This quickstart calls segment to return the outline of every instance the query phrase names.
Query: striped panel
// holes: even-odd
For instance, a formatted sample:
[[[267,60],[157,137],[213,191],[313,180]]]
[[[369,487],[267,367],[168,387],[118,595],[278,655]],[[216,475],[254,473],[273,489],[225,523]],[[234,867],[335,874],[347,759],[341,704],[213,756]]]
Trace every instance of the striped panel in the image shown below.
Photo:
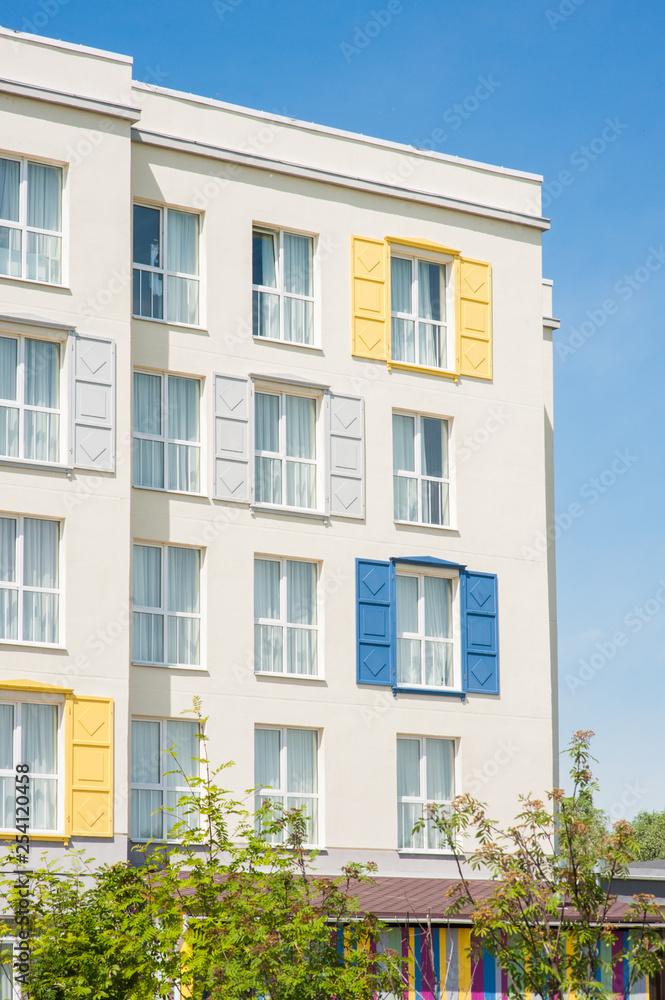
[[[458,938],[458,987],[460,1000],[470,1000],[471,984],[471,960],[470,956],[471,938],[471,933],[469,929],[465,928],[459,928],[457,932]]]

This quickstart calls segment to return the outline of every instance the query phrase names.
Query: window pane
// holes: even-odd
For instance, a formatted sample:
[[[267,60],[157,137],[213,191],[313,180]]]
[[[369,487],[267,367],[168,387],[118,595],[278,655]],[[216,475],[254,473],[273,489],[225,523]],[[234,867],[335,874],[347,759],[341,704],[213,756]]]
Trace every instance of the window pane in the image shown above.
[[[273,234],[254,231],[253,236],[253,284],[276,289],[275,246],[275,238]]]
[[[423,523],[445,525],[449,524],[449,488],[447,484],[430,480],[421,480],[422,519]]]
[[[42,774],[57,774],[56,753],[57,721],[57,707],[53,705],[47,705],[28,703],[24,703],[21,708],[21,762],[29,765],[31,772]]]
[[[286,737],[287,743],[287,791],[293,793],[315,793],[318,789],[316,761],[318,735],[316,731],[293,729],[287,729]]]
[[[412,274],[412,264],[411,260],[395,257],[391,257],[391,312],[412,314],[411,294]]]
[[[292,624],[303,624],[314,625],[316,621],[316,590],[317,568],[316,564],[305,562],[287,561],[286,566],[287,592],[287,621]]]
[[[159,784],[160,780],[160,722],[132,720],[131,749],[131,782]]]
[[[168,476],[168,489],[189,492],[198,492],[200,487],[200,448],[183,445],[168,444],[169,461]]]
[[[424,681],[425,685],[452,687],[453,683],[452,644],[435,641],[424,641]]]
[[[284,290],[288,293],[310,296],[312,295],[312,266],[313,242],[311,238],[285,233],[283,237],[284,257]]]
[[[421,365],[431,367],[442,367],[443,363],[443,355],[442,351],[444,330],[440,327],[419,322],[418,327],[419,350],[418,363]]]
[[[191,275],[198,275],[198,253],[199,219],[198,215],[176,211],[168,209],[167,214],[167,221],[168,271]]]
[[[411,639],[397,638],[397,681],[401,684],[422,684],[420,653],[421,642],[417,639]]]
[[[14,705],[0,704],[0,769],[8,770],[12,770],[14,766],[13,757]]]
[[[21,259],[22,251],[22,231],[0,225],[0,274],[5,276],[16,277],[21,277],[22,263]]]
[[[57,594],[40,593],[25,591],[23,598],[23,639],[27,641],[53,643],[58,642],[58,611],[59,603]]]
[[[13,518],[0,517],[0,581],[7,582],[16,582],[16,549],[17,521]]]
[[[168,610],[177,612],[194,613],[199,613],[199,583],[200,555],[199,550],[168,546],[168,559],[169,599]]]
[[[136,205],[133,210],[133,263],[138,264],[143,264],[155,267],[161,267],[160,250],[160,210]]]
[[[167,659],[168,663],[195,665],[200,663],[200,620],[195,618],[168,616],[168,652]]]
[[[18,341],[12,338],[0,337],[0,399],[17,401],[17,375]]]
[[[62,173],[60,168],[34,163],[28,163],[28,226],[57,232],[61,232],[61,183]]]
[[[5,639],[18,639],[18,591],[0,588],[0,638]]]
[[[272,339],[279,339],[280,335],[279,324],[279,298],[276,294],[254,291],[253,296],[253,336],[262,337]]]
[[[416,364],[415,339],[415,325],[412,320],[408,320],[393,318],[392,323],[391,347],[393,359],[404,363],[412,364]]]
[[[398,634],[406,632],[418,635],[418,577],[396,576],[396,604],[397,630]]]
[[[19,216],[20,162],[0,157],[0,218],[4,220],[18,222]]]
[[[58,584],[57,552],[58,544],[58,522],[40,519],[25,518],[23,523],[24,527],[24,585],[48,588],[56,588]]]
[[[401,802],[398,806],[398,844],[399,848],[422,848],[424,839],[422,831],[413,832],[414,825],[422,817],[422,805],[418,803]]]
[[[397,742],[397,784],[399,797],[420,797],[420,740],[399,738]]]
[[[15,827],[15,819],[14,815],[15,807],[15,777],[12,775],[5,777],[0,777],[0,828],[5,829]]]
[[[19,420],[19,412],[17,408],[13,408],[0,406],[0,455],[8,457],[18,457],[19,451],[18,442]]]
[[[57,780],[51,779],[33,779],[31,781],[31,827],[36,830],[55,830],[57,821],[57,811],[56,807],[57,799]]]
[[[158,436],[162,434],[162,376],[136,372],[134,372],[134,430],[138,432]]]
[[[260,788],[280,789],[280,760],[281,734],[279,730],[262,729],[258,728],[255,731],[255,785]]]
[[[286,504],[290,506],[312,509],[316,506],[316,492],[315,465],[293,462],[286,462]]]
[[[164,764],[164,770],[177,772],[167,775],[167,784],[172,787],[178,786],[182,787],[187,784],[187,779],[198,775],[198,766],[196,759],[201,757],[200,742],[198,738],[198,724],[194,722],[185,720],[168,720],[166,724],[166,749],[175,748],[176,755],[175,759],[166,754]]]
[[[450,801],[454,796],[454,756],[452,740],[432,739],[427,738],[425,743],[427,785],[427,799],[434,801]]]
[[[158,608],[162,607],[161,582],[161,565],[162,549],[153,546],[134,545],[133,585],[133,602],[135,606]]]
[[[422,474],[426,476],[441,478],[445,475],[444,470],[446,464],[444,425],[442,420],[423,417],[421,421]]]
[[[134,612],[133,617],[133,660],[139,662],[164,663],[164,620],[163,615]]]
[[[394,493],[394,516],[396,520],[401,520],[414,522],[418,520],[417,487],[417,480],[398,475],[393,477]]]
[[[315,459],[315,437],[316,401],[310,398],[287,395],[285,399],[286,427],[286,453],[288,457],[311,459]]]
[[[287,672],[302,675],[314,675],[316,671],[317,634],[314,629],[287,628]]]
[[[199,281],[170,275],[167,278],[167,321],[192,325],[198,324],[198,311]]]
[[[393,413],[393,463],[394,471],[400,471],[415,472],[415,417]]]
[[[53,283],[61,283],[61,238],[37,233],[27,232],[27,279]]]
[[[256,499],[257,503],[267,503],[280,504],[282,500],[281,467],[283,463],[278,459],[256,457],[255,476]]]
[[[279,453],[279,396],[262,393],[256,393],[256,451],[261,452]]]
[[[278,620],[280,616],[280,563],[275,561],[256,559],[255,564],[254,593],[255,618]]]
[[[423,578],[424,590],[425,616],[425,636],[441,638],[452,638],[451,626],[452,580],[427,576]]]
[[[133,304],[134,315],[158,319],[163,318],[163,279],[161,273],[139,270],[134,270],[134,281]]]
[[[418,267],[419,317],[439,321],[443,320],[442,309],[443,302],[442,289],[442,280],[443,268],[439,265],[419,260]]]
[[[164,442],[135,437],[133,445],[133,479],[134,485],[146,488],[164,489]]]
[[[26,409],[24,417],[24,458],[47,462],[58,461],[59,416],[54,413]]]
[[[283,669],[283,630],[282,626],[276,626],[256,624],[254,633],[255,637],[255,648],[254,655],[255,671],[262,672],[276,672],[281,673]]]
[[[132,789],[131,802],[131,837],[135,840],[161,839],[163,835],[163,815],[160,811],[162,804],[162,794],[161,790],[139,789]]]
[[[306,300],[294,299],[285,296],[284,303],[284,339],[296,343],[313,344],[313,314],[312,303]]]
[[[194,442],[199,442],[199,380],[173,376],[168,377],[168,435],[169,439]]]

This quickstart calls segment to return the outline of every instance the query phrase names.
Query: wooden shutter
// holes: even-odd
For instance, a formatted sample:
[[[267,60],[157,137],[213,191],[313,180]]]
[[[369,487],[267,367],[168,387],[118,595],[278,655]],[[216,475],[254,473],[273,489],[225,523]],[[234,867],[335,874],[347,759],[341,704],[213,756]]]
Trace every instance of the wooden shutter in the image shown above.
[[[459,257],[456,268],[458,296],[458,369],[460,374],[491,380],[492,374],[491,307],[491,269],[489,264]]]
[[[250,387],[248,378],[214,375],[214,495],[216,499],[247,503],[251,500],[250,475],[250,464],[252,443],[250,439]]]
[[[67,701],[70,714],[69,740],[70,779],[69,820],[68,826],[73,836],[113,837],[113,703],[111,699],[77,696],[73,696]]]
[[[386,242],[380,240],[352,237],[352,352],[355,356],[378,360],[387,360],[389,356],[390,329],[388,265],[389,259]]]
[[[328,484],[329,514],[352,518],[363,518],[365,514],[364,485],[364,402],[361,398],[338,395],[330,395],[328,399],[329,412],[328,429],[329,480]]]
[[[460,574],[462,590],[462,632],[463,684],[464,690],[470,693],[491,694],[495,695],[499,693],[498,622],[497,577],[491,574],[475,573],[465,571]]]
[[[114,389],[115,371],[115,345],[112,340],[77,336],[72,339],[72,436],[70,448],[70,459],[75,467],[111,472],[115,469],[115,393]]]
[[[357,617],[357,683],[374,685],[391,686],[393,681],[392,672],[390,578],[392,567],[389,562],[357,559],[356,563]]]

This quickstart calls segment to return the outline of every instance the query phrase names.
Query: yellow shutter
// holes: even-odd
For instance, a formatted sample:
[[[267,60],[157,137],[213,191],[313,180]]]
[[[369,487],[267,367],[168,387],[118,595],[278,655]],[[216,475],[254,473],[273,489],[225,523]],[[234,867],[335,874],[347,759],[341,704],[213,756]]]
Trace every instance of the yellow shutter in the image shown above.
[[[492,378],[491,305],[491,269],[489,264],[459,257],[457,265],[458,309],[458,370],[460,374],[487,379]]]
[[[387,360],[389,356],[389,325],[387,265],[388,260],[387,245],[384,241],[366,238],[352,237],[352,278],[353,282],[352,297],[352,352],[355,356],[378,360]]]
[[[69,745],[70,789],[69,809],[71,834],[80,836],[109,837],[113,835],[113,703],[111,699],[76,696],[69,698]]]

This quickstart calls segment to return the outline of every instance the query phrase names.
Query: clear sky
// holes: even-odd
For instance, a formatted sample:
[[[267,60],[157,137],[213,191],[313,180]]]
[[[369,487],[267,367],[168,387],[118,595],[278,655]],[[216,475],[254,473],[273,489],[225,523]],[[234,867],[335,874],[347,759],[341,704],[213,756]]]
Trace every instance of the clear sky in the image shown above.
[[[389,0],[141,0],[94,3],[77,0],[0,0],[1,25],[134,56],[134,78],[302,119],[414,145],[433,143],[443,152],[543,174],[547,183],[545,205],[553,227],[544,237],[544,275],[555,281],[555,312],[563,326],[555,336],[556,502],[560,528],[557,542],[562,742],[577,728],[595,729],[603,805],[616,818],[644,809],[665,809],[665,780],[661,757],[665,748],[665,483],[662,464],[665,417],[665,314],[664,85],[665,5],[651,0],[631,4],[618,0]]]

